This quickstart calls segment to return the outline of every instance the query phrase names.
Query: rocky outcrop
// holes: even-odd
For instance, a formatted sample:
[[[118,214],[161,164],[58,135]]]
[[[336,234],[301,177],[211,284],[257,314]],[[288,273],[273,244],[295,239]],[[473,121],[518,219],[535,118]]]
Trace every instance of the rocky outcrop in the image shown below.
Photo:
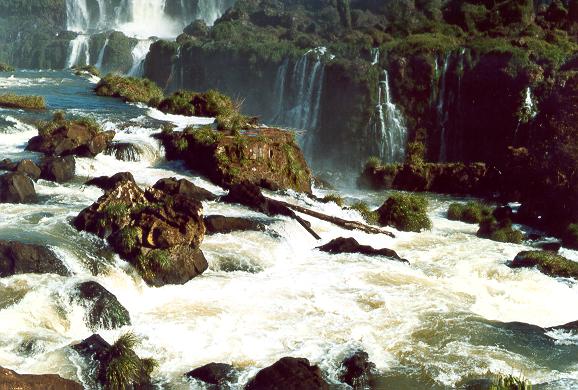
[[[357,351],[342,361],[342,372],[340,376],[340,380],[356,389],[361,389],[369,387],[369,377],[375,368],[375,364],[369,361],[369,355],[363,351]]]
[[[235,217],[227,217],[220,215],[212,215],[204,218],[205,226],[208,234],[224,234],[236,231],[265,231],[265,225],[258,221],[252,219]]]
[[[96,203],[84,210],[74,219],[73,224],[77,229],[87,231],[106,239],[118,254],[137,268],[146,282],[154,286],[161,286],[167,284],[182,284],[203,273],[209,267],[199,247],[205,233],[205,228],[201,214],[202,206],[200,202],[182,195],[170,195],[155,188],[150,188],[144,191],[131,181],[123,181],[117,187],[103,195]]]
[[[134,176],[129,172],[121,172],[110,176],[102,176],[91,179],[86,182],[85,185],[90,185],[98,187],[106,191],[111,190],[115,188],[121,183],[127,181],[135,183]]]
[[[0,241],[0,277],[6,277],[18,274],[25,274],[29,273],[40,274],[51,273],[69,277],[70,272],[60,259],[50,250],[43,246],[28,244],[12,241]]]
[[[311,193],[311,174],[303,155],[291,133],[277,129],[265,128],[260,128],[252,130],[243,130],[237,135],[230,135],[207,127],[183,132],[165,132],[159,135],[165,147],[168,159],[183,159],[190,168],[203,174],[216,184],[227,187],[244,182],[249,182],[270,189],[293,189],[297,191]]]
[[[0,390],[72,390],[82,390],[83,388],[80,384],[70,380],[64,379],[57,375],[33,375],[19,374],[14,371],[0,367]]]
[[[118,160],[132,162],[136,162],[141,160],[141,156],[142,150],[136,145],[131,143],[125,142],[112,142],[107,148],[104,152],[107,155],[113,156]]]
[[[232,383],[237,380],[238,374],[234,367],[228,364],[220,363],[211,363],[195,369],[187,373],[186,377],[198,380],[214,386],[218,389],[228,388],[226,383]]]
[[[555,277],[564,277],[578,279],[578,263],[551,252],[543,251],[525,251],[518,253],[510,265],[511,268],[531,268],[536,267],[541,272],[547,275]]]
[[[114,295],[98,283],[93,281],[89,281],[78,284],[72,297],[73,300],[78,302],[87,309],[85,320],[89,328],[94,331],[98,329],[114,329],[131,324],[129,312],[118,300]]]
[[[25,159],[19,162],[14,170],[19,173],[25,174],[33,180],[38,180],[41,175],[41,168],[36,165],[32,160]]]
[[[32,203],[37,199],[33,181],[26,175],[22,173],[8,173],[0,176],[0,203]]]
[[[381,256],[409,264],[407,260],[401,258],[395,251],[386,248],[380,249],[376,249],[370,246],[361,245],[353,238],[337,238],[324,245],[317,248],[321,251],[333,254],[346,253],[358,253],[369,256]]]
[[[40,166],[41,168],[41,178],[46,180],[53,181],[60,183],[68,182],[74,178],[75,174],[76,163],[73,156],[67,156],[63,157],[45,157],[42,161]]]
[[[212,201],[217,199],[217,196],[211,192],[203,188],[197,186],[191,182],[185,179],[178,180],[175,178],[166,178],[158,181],[153,187],[170,195],[180,195],[200,201]]]
[[[323,378],[319,367],[315,365],[311,365],[307,359],[301,358],[284,357],[271,366],[263,369],[248,383],[245,389],[250,390],[268,389],[273,390],[326,390],[330,388],[327,383]]]

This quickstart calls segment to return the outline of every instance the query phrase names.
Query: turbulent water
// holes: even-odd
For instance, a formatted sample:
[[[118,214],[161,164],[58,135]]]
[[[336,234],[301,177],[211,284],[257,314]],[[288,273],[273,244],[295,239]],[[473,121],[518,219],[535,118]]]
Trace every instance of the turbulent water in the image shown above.
[[[515,321],[546,327],[578,320],[578,288],[574,280],[550,278],[533,269],[513,270],[505,265],[525,246],[497,243],[475,237],[476,226],[447,220],[444,215],[451,198],[430,197],[430,213],[434,229],[420,234],[396,232],[397,238],[345,231],[327,223],[306,217],[323,239],[318,243],[293,220],[266,217],[240,207],[205,201],[204,214],[255,216],[268,221],[268,230],[207,237],[201,246],[211,266],[206,273],[183,286],[148,287],[131,267],[109,251],[105,242],[71,227],[69,220],[103,194],[98,188],[82,186],[87,178],[129,170],[143,187],[165,177],[183,177],[219,194],[225,192],[176,164],[167,163],[157,142],[150,137],[167,119],[185,127],[185,117],[165,116],[157,111],[92,95],[90,82],[63,72],[20,72],[14,77],[0,77],[0,91],[45,95],[50,110],[60,109],[71,115],[91,115],[106,128],[117,130],[117,140],[135,143],[143,152],[140,161],[124,162],[103,154],[94,159],[77,158],[77,180],[62,185],[40,180],[35,184],[41,202],[30,205],[0,205],[0,238],[51,245],[75,276],[23,275],[0,279],[0,365],[24,373],[55,373],[87,384],[81,360],[67,347],[93,334],[84,323],[84,308],[70,303],[69,294],[78,282],[94,279],[113,293],[130,312],[133,325],[114,331],[98,331],[109,343],[130,329],[143,339],[137,351],[143,357],[153,356],[161,363],[154,375],[161,388],[182,389],[203,387],[183,380],[183,373],[210,362],[232,363],[242,371],[239,387],[258,370],[285,356],[305,357],[318,364],[337,389],[339,362],[355,349],[365,349],[381,374],[375,388],[434,389],[451,387],[463,377],[492,371],[525,376],[535,383],[551,382],[550,389],[578,388],[578,336],[563,332],[544,333],[525,324],[506,324]],[[16,159],[39,156],[24,151],[27,140],[37,132],[28,123],[50,115],[0,109],[0,157]],[[363,244],[394,249],[412,265],[358,255],[328,255],[314,248],[338,236],[354,237]],[[289,193],[277,197],[345,218],[360,220],[358,213]],[[377,207],[388,194],[346,190],[347,200],[364,199]],[[578,253],[565,250],[565,255],[578,260]]]

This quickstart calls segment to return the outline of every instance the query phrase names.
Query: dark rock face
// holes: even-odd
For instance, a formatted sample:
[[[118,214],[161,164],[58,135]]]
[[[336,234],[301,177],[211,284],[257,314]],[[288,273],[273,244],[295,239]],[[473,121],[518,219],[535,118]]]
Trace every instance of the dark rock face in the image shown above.
[[[57,375],[31,375],[19,374],[14,371],[0,367],[0,390],[12,390],[16,389],[21,390],[80,390],[84,389],[81,385],[73,381],[64,379]]]
[[[65,157],[48,157],[44,158],[41,164],[41,178],[47,180],[62,183],[72,180],[75,174],[75,160],[73,156],[67,156]]]
[[[223,233],[221,234],[230,233],[236,231],[264,231],[265,227],[263,224],[257,221],[245,218],[231,217],[227,217],[219,215],[212,215],[204,218],[205,226],[207,230],[207,234],[216,234]]]
[[[211,201],[217,199],[216,195],[205,189],[197,186],[186,179],[182,179],[178,180],[174,178],[160,179],[153,187],[170,195],[175,195],[177,194],[200,201]]]
[[[167,284],[183,284],[207,270],[208,265],[199,247],[205,233],[205,228],[201,214],[202,206],[200,202],[179,194],[171,195],[152,187],[143,192],[133,181],[123,181],[112,190],[104,194],[96,203],[84,210],[74,219],[73,224],[77,229],[87,231],[107,239],[109,243],[118,254],[137,268],[147,283],[154,286],[161,286]]]
[[[322,377],[320,369],[316,366],[312,366],[307,359],[299,358],[286,357],[281,359],[271,366],[263,369],[247,384],[246,390],[259,390],[263,389],[274,390],[325,390],[330,388]]]
[[[88,309],[85,320],[92,331],[99,328],[108,329],[114,329],[131,324],[129,312],[118,300],[115,296],[98,283],[93,281],[89,281],[77,285],[76,295],[72,298],[79,301]]]
[[[230,383],[237,380],[237,372],[232,365],[220,363],[210,363],[206,365],[195,369],[186,374],[187,377],[196,379],[204,382],[208,384],[217,386],[220,388],[226,387],[226,383]]]
[[[22,173],[7,173],[7,174],[0,176],[0,203],[30,203],[36,201],[36,194],[33,182],[28,176]]]
[[[322,251],[334,254],[343,253],[358,253],[370,256],[382,256],[406,263],[410,263],[408,261],[401,258],[395,251],[386,248],[380,249],[376,249],[370,246],[360,245],[354,238],[337,238],[322,246],[317,248]]]
[[[0,161],[0,170],[10,171],[14,171],[16,168],[17,164],[13,162],[9,159],[4,159]]]
[[[50,134],[40,135],[30,138],[27,148],[29,150],[43,153],[52,156],[58,156],[75,155],[85,157],[93,157],[100,153],[104,152],[116,134],[112,131],[101,132],[86,126],[74,122],[69,126],[64,126],[51,132]]]
[[[100,188],[106,191],[112,190],[116,187],[121,183],[127,181],[135,183],[134,177],[133,177],[132,173],[128,172],[121,172],[109,177],[105,176],[97,177],[90,180],[85,183],[87,185],[92,185]]]
[[[342,364],[343,370],[340,379],[351,386],[355,389],[360,388],[365,388],[364,386],[368,384],[369,377],[375,368],[375,364],[369,361],[369,357],[367,353],[363,351],[358,351],[349,357],[343,360]]]
[[[293,216],[294,214],[290,209],[272,200],[265,198],[262,193],[260,188],[256,185],[249,182],[245,182],[232,186],[228,194],[221,199],[224,201],[230,203],[236,203],[241,204],[250,208],[268,215],[278,215]]]
[[[41,246],[10,241],[0,241],[0,277],[5,277],[20,274],[33,273],[37,274],[52,273],[64,276],[69,276],[70,272],[58,257],[46,247]]]
[[[15,169],[16,172],[25,174],[31,178],[33,180],[37,180],[39,179],[41,174],[41,170],[33,161],[29,160],[21,160],[17,165]]]

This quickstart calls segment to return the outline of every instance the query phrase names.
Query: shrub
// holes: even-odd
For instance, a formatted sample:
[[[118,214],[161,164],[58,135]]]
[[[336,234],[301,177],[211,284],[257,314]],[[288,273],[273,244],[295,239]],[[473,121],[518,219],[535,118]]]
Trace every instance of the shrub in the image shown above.
[[[44,136],[48,136],[52,134],[57,130],[62,129],[68,129],[74,125],[81,126],[86,128],[94,133],[102,131],[101,126],[97,123],[95,119],[91,117],[81,117],[77,119],[73,120],[67,120],[64,112],[60,111],[56,111],[53,115],[52,120],[47,122],[40,122],[38,125],[39,135]]]
[[[410,142],[407,146],[406,163],[410,165],[415,165],[420,166],[424,164],[425,158],[425,145],[421,142]]]
[[[544,251],[524,251],[517,254],[511,265],[512,268],[527,268],[536,267],[544,274],[557,277],[570,277],[578,279],[578,263],[556,254],[552,252]]]
[[[431,229],[432,223],[427,214],[428,201],[424,197],[413,194],[404,194],[400,193],[392,196],[378,209],[380,224],[394,226],[397,230],[406,231],[419,232],[425,229]]]
[[[334,203],[341,207],[343,207],[344,203],[344,201],[342,197],[340,195],[336,194],[329,194],[325,196],[322,201],[325,203],[333,202]]]
[[[72,67],[72,69],[76,75],[81,75],[85,73],[88,73],[94,76],[99,77],[100,77],[100,71],[93,65],[82,65],[84,66],[78,65],[76,65]]]
[[[132,252],[137,246],[140,242],[142,233],[141,229],[137,227],[124,227],[119,233],[120,243],[125,252],[128,253]]]
[[[46,109],[46,105],[43,97],[39,96],[30,96],[16,95],[11,93],[9,94],[4,94],[0,95],[0,107],[22,109],[41,110]]]
[[[492,215],[483,217],[479,225],[479,229],[477,233],[478,237],[486,238],[500,242],[506,242],[518,244],[522,242],[524,238],[523,233],[513,228],[511,220],[505,219],[499,221]]]
[[[95,88],[95,92],[101,96],[119,97],[128,102],[138,102],[156,106],[163,98],[163,91],[153,82],[147,79],[144,79],[114,75],[108,75],[99,82]]]
[[[367,203],[363,202],[357,202],[350,206],[351,210],[352,209],[360,213],[360,214],[368,224],[377,224],[379,217],[379,213],[378,215],[377,211],[372,211],[369,207]]]
[[[491,208],[481,203],[477,202],[470,202],[464,205],[460,203],[453,203],[449,206],[448,213],[448,219],[460,221],[468,223],[479,223],[486,217],[490,216],[492,212]]]
[[[563,239],[563,244],[567,247],[569,248],[578,250],[578,224],[570,224],[567,228],[564,234]]]
[[[15,71],[15,68],[5,63],[0,63],[0,72],[11,72]]]
[[[383,165],[382,162],[379,157],[375,156],[370,156],[365,165],[365,169],[368,170],[372,170],[377,168]]]

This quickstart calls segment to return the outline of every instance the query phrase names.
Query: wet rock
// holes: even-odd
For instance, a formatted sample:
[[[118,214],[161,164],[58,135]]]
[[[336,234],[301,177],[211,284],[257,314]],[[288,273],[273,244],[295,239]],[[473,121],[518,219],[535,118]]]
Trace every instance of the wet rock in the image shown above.
[[[73,299],[78,301],[87,308],[87,313],[85,319],[90,329],[95,330],[100,328],[105,329],[114,329],[131,324],[129,312],[118,300],[115,296],[97,282],[91,281],[80,283],[77,287]]]
[[[204,237],[205,229],[201,213],[202,207],[200,202],[179,194],[171,195],[152,187],[144,191],[131,181],[123,181],[113,189],[104,194],[96,203],[81,212],[72,222],[77,229],[90,232],[107,239],[112,248],[123,258],[135,266],[145,281],[154,286],[161,286],[165,284],[183,284],[207,270],[208,265],[199,247]]]
[[[84,388],[81,385],[73,381],[65,379],[57,375],[33,375],[19,374],[14,371],[0,367],[0,389],[5,390],[11,390],[15,389],[22,390],[81,390]]]
[[[559,251],[562,246],[562,241],[558,240],[542,240],[538,239],[538,240],[531,242],[530,245],[535,248],[546,251],[548,251],[556,253]]]
[[[153,187],[170,195],[175,195],[177,194],[194,199],[198,201],[211,201],[217,199],[217,196],[211,192],[203,188],[197,186],[186,179],[166,178],[158,181]]]
[[[137,145],[131,143],[123,142],[113,142],[108,146],[104,152],[107,155],[114,156],[118,160],[130,162],[136,162],[141,161],[141,151]]]
[[[292,216],[295,214],[290,209],[273,200],[265,198],[262,193],[260,188],[256,185],[249,182],[245,182],[232,186],[228,194],[221,199],[225,202],[241,204],[250,208],[268,215],[279,215]]]
[[[257,374],[246,386],[246,390],[256,390],[267,389],[272,390],[276,389],[281,390],[315,390],[320,389],[324,390],[329,389],[327,382],[323,379],[319,366],[311,365],[307,359],[301,358],[284,357],[271,366],[260,370]]]
[[[75,160],[73,156],[66,156],[64,157],[47,157],[43,159],[40,166],[41,168],[41,178],[47,180],[62,183],[67,182],[73,179],[75,174]]]
[[[0,241],[0,277],[5,277],[20,274],[25,274],[29,273],[40,274],[52,273],[64,276],[69,276],[70,272],[58,257],[50,250],[43,246],[21,243],[13,241]]]
[[[228,364],[218,363],[210,363],[206,365],[195,369],[186,374],[187,377],[196,379],[211,385],[217,386],[217,388],[227,388],[227,383],[235,382],[237,380],[238,374],[234,367]]]
[[[127,181],[135,183],[132,173],[128,172],[121,172],[110,176],[103,176],[97,177],[87,181],[84,185],[90,185],[98,187],[106,191],[112,190],[116,187],[121,183]]]
[[[324,245],[316,248],[324,252],[335,254],[342,253],[358,253],[369,256],[384,256],[405,263],[410,263],[406,260],[401,258],[395,251],[386,248],[380,249],[376,249],[370,246],[361,245],[353,238],[337,238]]]
[[[0,176],[0,203],[33,203],[36,199],[36,194],[33,181],[27,175],[20,173],[8,173]]]
[[[495,384],[493,380],[491,379],[473,379],[475,380],[470,380],[463,384],[463,388],[466,390],[491,390],[495,388]]]
[[[236,231],[265,231],[265,225],[255,220],[245,218],[231,217],[227,217],[219,215],[212,215],[204,218],[204,222],[207,230],[207,234],[224,234]]]
[[[96,361],[102,360],[111,346],[111,345],[98,334],[93,334],[93,335],[79,343],[71,346],[71,348],[79,353],[83,357],[88,359],[92,359]]]
[[[39,179],[41,174],[41,169],[32,161],[27,159],[19,162],[14,170],[19,173],[25,174],[31,178],[33,180],[37,180]]]
[[[566,277],[578,279],[578,263],[551,252],[543,251],[523,251],[517,255],[510,265],[511,268],[531,268],[536,267],[541,272],[547,275],[555,277]]]
[[[546,328],[547,331],[555,330],[574,331],[574,332],[578,331],[578,321],[575,321],[562,325]]]
[[[369,377],[375,368],[375,364],[369,361],[369,355],[363,351],[358,351],[349,357],[343,360],[342,365],[343,371],[340,378],[343,382],[348,384],[355,389],[362,389],[368,386]]]
[[[16,168],[17,164],[13,162],[9,159],[5,159],[0,161],[0,170],[10,171],[14,171]]]

